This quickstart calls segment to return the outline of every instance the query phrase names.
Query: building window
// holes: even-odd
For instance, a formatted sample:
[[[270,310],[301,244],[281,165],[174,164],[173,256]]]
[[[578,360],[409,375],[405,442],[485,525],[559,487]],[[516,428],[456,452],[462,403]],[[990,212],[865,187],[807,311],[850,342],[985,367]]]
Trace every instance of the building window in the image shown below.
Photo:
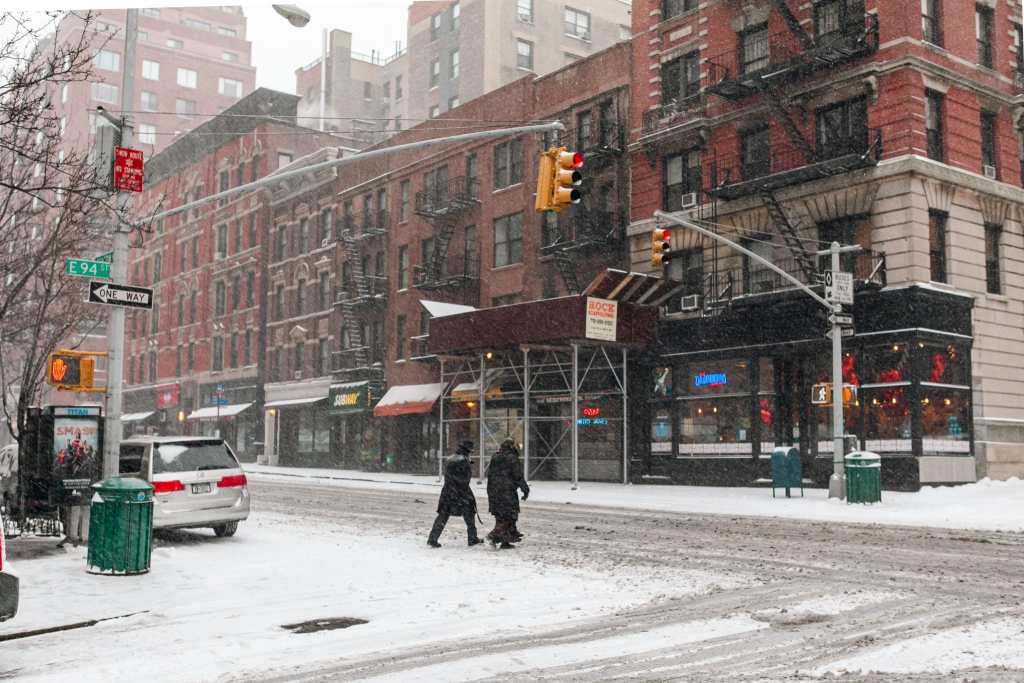
[[[275,289],[275,320],[283,320],[285,316],[284,313],[284,285],[278,285]]]
[[[981,153],[984,175],[993,179],[998,179],[998,171],[996,141],[996,113],[990,112],[982,111],[980,117],[981,147]]]
[[[237,62],[239,58],[238,54],[233,52],[227,51],[222,51],[222,60],[226,62],[233,62],[231,63]]]
[[[475,199],[478,194],[478,169],[477,171],[478,161],[476,152],[467,154],[465,168],[465,175],[470,196]]]
[[[398,290],[402,290],[408,288],[408,279],[409,255],[407,246],[400,246],[398,250],[398,261],[397,286]]]
[[[456,31],[459,29],[460,19],[460,15],[461,11],[459,2],[456,0],[451,7],[451,23],[452,31]]]
[[[410,201],[410,180],[401,180],[400,187],[399,222],[405,222],[408,217],[408,212]]]
[[[691,150],[680,154],[666,157],[664,161],[664,207],[666,211],[678,211],[685,207],[691,207],[698,201],[701,188],[701,165],[700,152],[696,150]]]
[[[985,242],[986,291],[990,294],[1001,294],[1000,259],[1000,243],[1002,231],[1002,225],[987,223],[984,226]]]
[[[282,347],[276,347],[271,354],[271,377],[272,381],[280,381],[281,377],[282,353]]]
[[[157,253],[154,257],[154,283],[161,281],[162,271],[162,263],[163,257],[162,253]]]
[[[566,35],[586,41],[590,40],[591,34],[590,32],[591,20],[590,14],[570,7],[566,7],[564,13],[564,31]]]
[[[459,106],[460,102],[459,97],[456,95],[449,98],[448,103],[448,109],[449,111]]]
[[[233,37],[237,37],[237,30],[230,28],[221,26],[217,26],[217,33],[224,36]]]
[[[305,279],[299,279],[297,284],[295,302],[296,302],[294,315],[301,316],[305,314],[305,300],[307,283]]]
[[[252,337],[251,330],[246,330],[244,335],[243,358],[243,364],[247,366],[251,364],[252,354]]]
[[[699,52],[693,52],[663,64],[661,69],[662,79],[662,103],[667,104],[685,100],[698,94],[700,89],[700,72],[699,68],[700,60]]]
[[[432,119],[438,117],[440,112],[439,105],[432,105],[429,110],[428,117]]]
[[[242,251],[244,247],[243,240],[243,234],[242,221],[237,219],[234,223],[235,230],[234,233],[234,253],[238,253]]]
[[[929,243],[930,265],[930,279],[935,282],[947,283],[946,260],[946,238],[948,214],[940,211],[932,210],[929,213]]]
[[[456,79],[459,77],[460,55],[459,50],[455,49],[450,52],[449,59],[449,79]]]
[[[229,367],[236,368],[238,365],[239,338],[237,333],[232,333],[231,337],[229,353]]]
[[[190,118],[196,114],[197,108],[196,101],[177,98],[175,104],[176,113],[183,118]]]
[[[182,350],[181,346],[177,346],[175,352],[175,376],[180,377],[182,373]]]
[[[211,31],[211,24],[205,21],[200,20],[188,17],[181,19],[182,26],[183,25],[190,28],[206,31]]]
[[[98,50],[94,61],[97,68],[116,72],[120,70],[120,54],[106,50]]]
[[[740,33],[741,73],[746,74],[755,72],[768,66],[770,62],[769,47],[769,36],[767,24],[758,27],[749,29]]]
[[[195,70],[179,67],[177,70],[177,78],[176,82],[180,86],[192,89],[197,88],[198,75]]]
[[[403,97],[402,80],[402,76],[395,76],[395,99],[399,100]]]
[[[533,22],[533,0],[517,0],[517,10],[518,20],[522,22],[532,24]]]
[[[140,97],[140,103],[143,111],[157,111],[159,106],[158,103],[158,96],[154,93],[146,91],[142,91]]]
[[[223,370],[223,338],[218,336],[213,338],[212,343],[212,370],[217,371]]]
[[[494,267],[496,268],[512,264],[521,263],[522,259],[523,218],[521,213],[517,213],[494,220],[493,226],[494,256]]]
[[[255,212],[249,214],[248,225],[248,248],[256,247],[258,238],[257,231],[257,217]]]
[[[388,81],[384,82],[382,86],[382,98],[386,100],[390,100],[391,96],[391,83],[389,79]]]
[[[322,310],[329,308],[331,304],[330,291],[330,284],[329,273],[325,271],[319,274],[318,299],[318,307]]]
[[[153,18],[160,18],[160,10],[156,8],[141,8],[139,11],[142,16]]]
[[[277,159],[278,157],[278,169],[283,168],[292,163],[293,159],[293,155],[290,153],[282,152],[278,152]]]
[[[249,307],[255,305],[255,274],[252,270],[246,273],[246,305]]]
[[[434,58],[431,62],[430,65],[429,86],[432,88],[437,86],[439,82],[440,70],[440,63],[438,58]]]
[[[284,226],[280,226],[275,235],[274,256],[275,260],[279,261],[284,260],[285,256],[286,230]]]
[[[943,131],[944,111],[944,94],[933,90],[925,90],[925,116],[927,140],[927,153],[929,158],[940,162],[944,161],[944,135]]]
[[[332,230],[331,221],[333,214],[330,208],[324,208],[319,215],[319,224],[318,243],[321,248],[327,246],[330,240]]]
[[[138,130],[139,132],[138,137],[140,144],[156,145],[156,130],[155,126],[148,124],[140,124]]]
[[[867,98],[860,97],[818,109],[816,113],[817,125],[817,137],[816,142],[819,158],[832,158],[852,153],[863,153],[867,148],[868,137],[867,120]]]
[[[231,301],[231,310],[235,311],[239,310],[241,302],[241,275],[236,273],[232,278]]]
[[[978,58],[978,64],[984,67],[993,68],[994,63],[993,56],[994,55],[993,36],[994,13],[992,9],[981,5],[976,5],[976,37]]]
[[[150,351],[148,356],[149,358],[149,382],[156,382],[157,378],[157,353],[154,351]]]
[[[592,124],[593,118],[590,110],[586,110],[578,113],[576,123],[576,143],[578,148],[585,150],[589,149],[593,143],[592,136]]]
[[[226,289],[224,281],[217,281],[215,284],[215,315],[219,317],[225,315],[226,311]]]
[[[743,180],[746,180],[763,176],[770,172],[771,156],[769,141],[769,130],[767,126],[761,126],[745,132],[741,135],[741,155]]]
[[[301,255],[307,253],[309,244],[309,223],[307,218],[301,218],[299,225],[299,236],[297,248],[297,255]]]
[[[189,307],[190,319],[190,324],[194,324],[197,320],[197,292],[193,291],[190,296]]]
[[[431,36],[431,40],[436,40],[439,34],[441,28],[442,22],[442,17],[441,13],[437,13],[431,16],[430,30]]]
[[[517,39],[517,68],[528,70],[533,70],[533,43],[522,39]]]
[[[218,93],[225,96],[236,98],[240,98],[242,95],[242,83],[236,80],[224,78],[218,78]]]
[[[102,102],[111,103],[118,103],[119,90],[118,87],[105,83],[91,83],[91,89],[92,99]]]
[[[150,317],[150,334],[156,334],[159,332],[159,301],[153,301]]]
[[[184,312],[185,308],[184,301],[184,296],[179,296],[177,300],[177,323],[178,327],[184,326]]]
[[[165,43],[168,48],[177,49],[183,49],[183,41],[176,39],[168,38]]]
[[[365,100],[372,100],[373,91],[372,90],[372,82],[366,81],[363,85],[363,96]]]
[[[494,189],[498,190],[522,182],[523,176],[523,146],[520,138],[494,146]]]
[[[941,27],[941,0],[921,0],[921,12],[922,32],[923,40],[941,47],[943,43]]]
[[[693,10],[697,8],[698,4],[698,0],[664,0],[662,10],[662,20],[665,21],[674,17]]]
[[[405,358],[405,340],[406,316],[402,315],[398,315],[396,321],[396,360],[400,360]]]
[[[215,259],[222,259],[226,257],[228,244],[228,229],[227,224],[222,224],[217,226],[216,239],[216,248]]]
[[[187,359],[187,369],[190,373],[194,370],[195,362],[195,342],[190,342],[188,346]]]

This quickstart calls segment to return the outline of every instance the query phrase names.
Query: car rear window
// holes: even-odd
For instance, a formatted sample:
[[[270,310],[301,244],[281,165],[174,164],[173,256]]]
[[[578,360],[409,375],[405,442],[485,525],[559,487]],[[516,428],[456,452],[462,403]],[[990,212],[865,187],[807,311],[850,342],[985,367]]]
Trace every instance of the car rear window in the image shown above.
[[[215,441],[196,441],[177,443],[161,443],[153,445],[153,473],[182,472],[216,469],[233,469],[238,468],[238,464],[223,442]]]
[[[142,470],[142,463],[145,447],[140,445],[129,445],[125,444],[120,446],[119,470],[119,474],[123,475],[128,474],[141,474]]]

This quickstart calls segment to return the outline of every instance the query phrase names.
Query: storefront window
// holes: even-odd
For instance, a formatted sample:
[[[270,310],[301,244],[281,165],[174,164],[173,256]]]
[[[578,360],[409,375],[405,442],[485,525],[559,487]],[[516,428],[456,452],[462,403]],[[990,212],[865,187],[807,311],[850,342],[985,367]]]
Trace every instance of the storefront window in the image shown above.
[[[967,386],[966,354],[962,345],[953,343],[917,342],[917,347],[915,351],[915,376],[922,382],[930,384],[938,384],[962,386]]]
[[[658,367],[654,369],[654,398],[671,398],[673,395],[673,371],[671,367]]]
[[[879,346],[866,347],[863,352],[864,370],[861,377],[863,384],[869,385],[888,384],[907,382],[911,381],[910,370],[910,344],[903,342],[898,342]]]
[[[667,408],[653,410],[651,432],[651,452],[654,454],[670,454],[672,451],[672,429],[671,410]]]
[[[911,452],[912,431],[908,386],[892,386],[862,390],[858,398],[864,404],[864,425],[863,430],[866,448],[870,451],[895,452]]]
[[[676,378],[676,390],[679,396],[704,396],[750,393],[750,361],[746,359],[731,359],[722,361],[706,361],[694,362],[684,367],[685,372],[681,378]]]
[[[922,416],[922,445],[924,454],[959,453],[970,453],[970,442],[969,392],[965,390],[956,390],[939,388],[923,387],[921,392]]]
[[[731,397],[727,398],[699,399],[679,402],[679,455],[722,454],[751,454],[751,443],[750,399],[746,397]]]
[[[298,431],[298,451],[307,453],[318,452],[328,452],[330,448],[330,417],[321,410],[302,410],[298,415],[299,426]]]

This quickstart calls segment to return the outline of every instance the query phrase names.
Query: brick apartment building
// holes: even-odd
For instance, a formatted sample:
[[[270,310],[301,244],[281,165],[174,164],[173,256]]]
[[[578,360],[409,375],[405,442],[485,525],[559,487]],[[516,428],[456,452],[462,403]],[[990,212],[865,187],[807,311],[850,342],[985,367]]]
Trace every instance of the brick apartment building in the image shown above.
[[[581,58],[585,58],[629,37],[629,4],[620,0],[591,0],[580,7],[551,0],[518,0],[514,2],[488,2],[484,0],[434,0],[411,2],[408,13],[407,49],[397,48],[386,58],[380,54],[362,55],[351,51],[352,37],[347,31],[332,30],[329,39],[326,108],[330,124],[369,145],[427,118],[431,118],[530,74],[545,75]],[[296,70],[296,92],[303,98],[299,106],[303,124],[313,126],[319,114],[321,66],[319,59]]]
[[[139,10],[136,58],[133,68],[135,77],[135,103],[122,102],[120,92],[124,67],[124,39],[126,11],[122,9],[95,10],[92,30],[97,31],[97,41],[107,41],[97,51],[94,63],[94,82],[68,83],[53,103],[66,119],[64,135],[69,144],[86,148],[91,142],[96,124],[96,106],[102,106],[113,112],[131,111],[135,125],[135,144],[150,157],[168,146],[180,135],[230,106],[254,90],[256,69],[251,63],[251,44],[246,38],[246,19],[238,5],[183,8],[144,8]],[[58,26],[57,41],[69,39],[83,31],[83,22],[78,14],[69,12]]]
[[[223,433],[241,455],[254,455],[262,435],[263,367],[259,360],[265,355],[266,236],[270,221],[270,209],[265,192],[254,192],[180,213],[155,222],[131,252],[129,260],[130,283],[155,288],[153,311],[130,311],[126,318],[124,421],[128,431],[200,434]],[[136,215],[143,218],[263,177],[315,151],[339,145],[338,138],[289,123],[296,116],[298,97],[261,88],[228,107],[224,116],[211,118],[146,162],[146,188],[134,205]]]
[[[634,269],[649,270],[650,236],[657,208],[714,223],[722,231],[811,284],[824,266],[814,252],[833,240],[861,244],[865,252],[842,259],[857,281],[854,334],[844,340],[844,381],[860,387],[858,402],[846,409],[846,429],[862,447],[881,453],[883,482],[888,488],[971,481],[977,476],[1006,477],[1024,471],[1024,410],[1019,402],[1024,348],[1024,259],[1021,160],[1021,3],[887,0],[758,1],[635,0],[633,7],[631,258]],[[767,455],[775,444],[798,444],[807,470],[821,482],[831,473],[831,408],[810,404],[810,385],[829,378],[829,352],[823,310],[754,261],[680,228],[671,239],[681,255],[667,271],[688,286],[661,327],[662,355],[651,369],[651,390],[659,397],[648,406],[652,446],[641,467],[645,474],[689,482],[748,482],[767,473]],[[709,373],[727,379],[711,385],[694,380]]]
[[[436,468],[437,400],[438,363],[427,349],[430,313],[422,301],[488,307],[576,292],[605,265],[626,266],[625,229],[628,198],[628,160],[625,149],[630,46],[624,42],[542,77],[526,77],[462,105],[452,114],[394,136],[387,145],[437,136],[439,126],[458,134],[470,130],[463,121],[563,121],[568,131],[545,140],[535,135],[437,148],[342,168],[335,179],[326,175],[294,191],[284,188],[274,193],[268,280],[267,434],[269,459],[285,464],[377,465],[380,459],[412,472]],[[546,146],[563,143],[586,154],[584,202],[559,215],[537,215],[533,209],[538,154]],[[416,406],[396,405],[387,396],[423,390],[428,393]]]

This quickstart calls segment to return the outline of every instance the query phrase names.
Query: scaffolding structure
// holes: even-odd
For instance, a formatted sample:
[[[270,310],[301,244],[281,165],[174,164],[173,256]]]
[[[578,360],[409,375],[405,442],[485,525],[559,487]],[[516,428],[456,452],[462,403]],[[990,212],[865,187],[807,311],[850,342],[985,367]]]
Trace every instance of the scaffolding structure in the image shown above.
[[[478,463],[478,478],[483,480],[491,456],[505,438],[511,437],[520,445],[527,480],[546,473],[552,479],[569,479],[576,490],[580,477],[580,428],[604,437],[589,441],[597,454],[621,450],[614,462],[623,483],[628,483],[628,348],[624,345],[587,341],[558,345],[525,344],[514,348],[439,357],[441,384],[438,477],[443,475],[443,458],[459,440],[470,439],[476,444],[472,458]],[[587,478],[609,479],[612,458],[585,459]]]

